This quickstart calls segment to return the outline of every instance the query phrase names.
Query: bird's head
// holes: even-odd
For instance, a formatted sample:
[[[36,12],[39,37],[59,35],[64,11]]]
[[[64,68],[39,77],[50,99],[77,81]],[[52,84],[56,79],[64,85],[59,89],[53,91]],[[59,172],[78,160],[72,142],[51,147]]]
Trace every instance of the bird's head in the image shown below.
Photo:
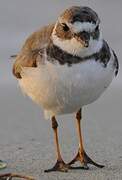
[[[95,51],[97,52],[101,47],[102,45],[101,38],[100,27],[99,29],[100,20],[96,12],[91,9],[92,8],[86,7],[74,6],[70,8],[65,10],[59,17],[56,23],[52,33],[52,40],[54,44],[63,50],[73,55],[81,56],[82,57],[88,55],[89,55]]]

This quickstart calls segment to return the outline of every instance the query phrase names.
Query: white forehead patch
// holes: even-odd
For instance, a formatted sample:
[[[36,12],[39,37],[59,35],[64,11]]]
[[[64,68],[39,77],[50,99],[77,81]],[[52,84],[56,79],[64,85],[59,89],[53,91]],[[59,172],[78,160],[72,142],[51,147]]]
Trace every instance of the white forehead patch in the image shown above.
[[[79,32],[86,31],[90,31],[91,32],[95,29],[96,25],[92,23],[86,22],[80,22],[78,21],[72,24],[69,25],[71,26],[73,31],[77,33]]]

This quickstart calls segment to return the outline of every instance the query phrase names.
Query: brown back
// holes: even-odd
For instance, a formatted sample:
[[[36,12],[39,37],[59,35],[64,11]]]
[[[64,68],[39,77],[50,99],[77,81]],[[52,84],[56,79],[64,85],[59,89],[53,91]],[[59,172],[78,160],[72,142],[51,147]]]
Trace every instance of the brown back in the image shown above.
[[[36,49],[40,49],[44,47],[45,47],[45,45],[49,43],[51,34],[54,27],[54,24],[52,24],[47,26],[46,26],[35,32],[31,35],[28,38],[25,42],[25,43],[20,52],[17,56],[15,62],[13,66],[13,73],[17,78],[21,78],[21,73],[22,67],[36,67],[36,63],[37,55],[38,55],[37,53],[33,53]]]

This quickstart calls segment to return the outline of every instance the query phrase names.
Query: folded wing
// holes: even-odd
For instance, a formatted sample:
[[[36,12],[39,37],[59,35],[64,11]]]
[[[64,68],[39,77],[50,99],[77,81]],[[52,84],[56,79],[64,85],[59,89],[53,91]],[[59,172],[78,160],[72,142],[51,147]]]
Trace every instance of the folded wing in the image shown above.
[[[23,67],[37,67],[37,58],[39,55],[39,50],[45,48],[47,45],[49,43],[51,34],[54,27],[54,24],[43,27],[41,30],[35,32],[30,36],[29,37],[26,41],[20,52],[16,57],[16,59],[13,66],[13,73],[16,78],[21,78],[21,72]],[[41,57],[40,55],[40,59],[41,61]]]

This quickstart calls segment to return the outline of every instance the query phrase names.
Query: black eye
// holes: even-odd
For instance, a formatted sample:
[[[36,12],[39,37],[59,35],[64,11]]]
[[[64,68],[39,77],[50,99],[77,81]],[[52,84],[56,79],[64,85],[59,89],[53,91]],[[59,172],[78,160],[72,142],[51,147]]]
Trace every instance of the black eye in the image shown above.
[[[64,23],[62,23],[63,30],[66,32],[69,31],[69,27]]]
[[[98,31],[99,29],[99,24],[95,29],[95,31]]]

